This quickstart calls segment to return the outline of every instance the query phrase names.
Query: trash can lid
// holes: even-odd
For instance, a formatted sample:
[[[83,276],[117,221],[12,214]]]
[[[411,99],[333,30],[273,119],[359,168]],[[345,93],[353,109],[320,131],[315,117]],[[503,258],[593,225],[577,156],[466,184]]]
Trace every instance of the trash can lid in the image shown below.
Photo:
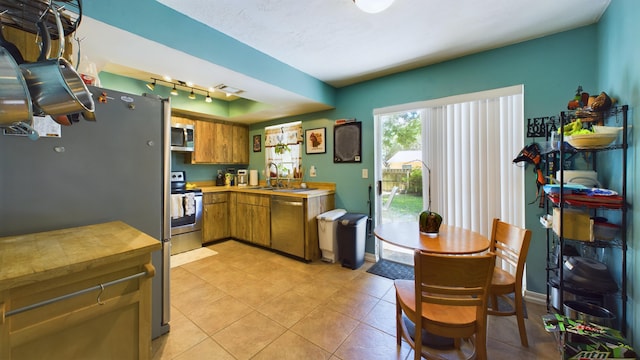
[[[334,221],[339,218],[346,214],[346,210],[342,209],[334,209],[318,215],[315,217],[319,220]]]
[[[363,214],[355,213],[347,213],[338,219],[338,221],[342,226],[356,225],[360,222],[367,219],[367,215]]]

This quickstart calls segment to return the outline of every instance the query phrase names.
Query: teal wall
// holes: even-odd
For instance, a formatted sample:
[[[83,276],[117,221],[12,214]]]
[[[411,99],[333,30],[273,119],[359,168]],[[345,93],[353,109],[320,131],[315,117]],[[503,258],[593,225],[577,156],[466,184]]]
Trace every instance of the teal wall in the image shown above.
[[[640,204],[640,193],[636,179],[638,154],[637,141],[640,131],[637,127],[640,122],[640,116],[636,111],[640,106],[640,43],[637,38],[640,33],[640,24],[638,20],[640,13],[640,2],[633,0],[613,0],[598,25],[597,43],[598,47],[598,86],[613,97],[618,98],[621,104],[628,104],[630,108],[629,124],[633,126],[629,135],[630,146],[628,150],[628,183],[627,188],[629,204]],[[634,230],[640,225],[640,213],[631,207],[627,221],[632,225],[626,230],[629,244],[627,274],[629,300],[627,308],[628,337],[632,339],[637,350],[640,341],[640,319],[637,312],[640,307],[640,289],[636,285],[639,275],[638,263],[640,256]],[[618,186],[621,170],[621,159],[618,151],[598,155],[599,177],[610,180],[612,188]],[[619,250],[610,260],[615,266],[611,266],[611,270],[617,270],[621,262],[621,255]],[[606,216],[613,217],[617,214],[610,212]]]

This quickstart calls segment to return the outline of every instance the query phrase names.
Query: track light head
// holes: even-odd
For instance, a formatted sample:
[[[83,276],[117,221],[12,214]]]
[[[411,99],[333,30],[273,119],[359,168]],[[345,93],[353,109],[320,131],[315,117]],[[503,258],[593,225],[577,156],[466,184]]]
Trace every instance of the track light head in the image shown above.
[[[188,98],[192,100],[196,99],[196,96],[193,89],[191,89],[191,91],[188,97]]]
[[[173,88],[170,93],[172,95],[177,96],[179,95],[177,89],[176,90],[176,85],[174,84]]]
[[[207,95],[205,99],[205,102],[210,103],[212,102],[212,99],[208,91],[207,94]]]

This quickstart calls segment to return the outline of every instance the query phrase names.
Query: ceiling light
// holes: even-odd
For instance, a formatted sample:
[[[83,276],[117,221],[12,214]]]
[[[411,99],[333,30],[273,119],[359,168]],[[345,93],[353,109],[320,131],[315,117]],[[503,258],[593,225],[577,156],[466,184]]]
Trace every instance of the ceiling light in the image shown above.
[[[188,98],[192,100],[197,98],[196,97],[196,96],[193,89],[191,89],[191,91],[188,97]]]
[[[146,86],[149,90],[153,91],[155,87],[156,83],[156,81],[154,78],[153,83],[147,83]]]
[[[244,90],[225,85],[226,84],[220,84],[216,86],[215,85],[215,89],[219,90],[226,93],[228,97],[229,96],[234,95],[239,95],[239,94],[244,92]]]
[[[208,91],[207,94],[207,95],[205,99],[205,102],[210,103],[212,102],[212,99]]]
[[[176,85],[174,84],[173,88],[170,93],[171,95],[178,96],[178,92],[176,88]]]
[[[392,4],[394,0],[353,0],[356,6],[361,10],[368,13],[378,13],[383,11],[387,9]]]

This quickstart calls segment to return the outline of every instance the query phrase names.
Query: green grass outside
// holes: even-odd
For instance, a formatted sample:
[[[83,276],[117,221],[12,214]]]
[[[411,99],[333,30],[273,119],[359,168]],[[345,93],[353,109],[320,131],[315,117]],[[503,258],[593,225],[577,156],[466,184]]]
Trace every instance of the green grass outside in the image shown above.
[[[422,198],[423,197],[409,194],[396,194],[393,199],[392,203],[388,211],[394,213],[401,215],[416,215],[423,211]],[[383,200],[383,205],[387,200],[389,195],[383,195],[382,202]]]

